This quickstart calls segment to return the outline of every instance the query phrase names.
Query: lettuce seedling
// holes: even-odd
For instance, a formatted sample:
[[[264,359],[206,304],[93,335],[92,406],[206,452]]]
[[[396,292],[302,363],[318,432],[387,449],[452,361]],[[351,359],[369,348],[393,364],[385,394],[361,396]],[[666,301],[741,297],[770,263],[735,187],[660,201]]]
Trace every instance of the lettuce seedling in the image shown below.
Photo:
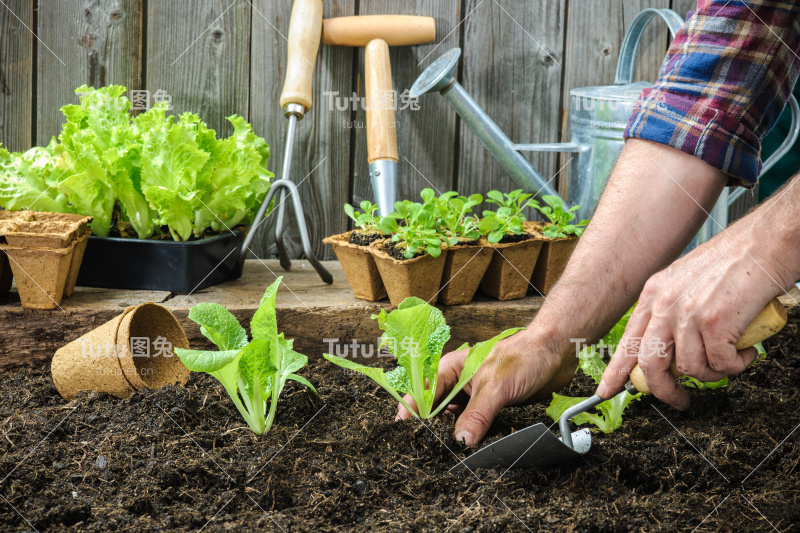
[[[581,351],[579,367],[582,371],[593,379],[595,383],[599,384],[606,369],[607,365],[602,359],[606,348],[611,349],[619,344],[633,310],[632,307],[598,344],[586,347]],[[599,413],[586,412],[576,416],[573,420],[576,425],[591,423],[605,433],[611,433],[622,425],[622,415],[631,402],[641,398],[641,393],[634,395],[624,391],[612,398],[601,403],[596,407]],[[587,397],[568,397],[553,393],[553,400],[545,411],[554,421],[558,421],[563,413],[569,408],[583,401]]]
[[[201,303],[190,309],[189,318],[199,325],[201,333],[218,347],[219,351],[193,350],[176,348],[175,352],[189,370],[208,373],[220,381],[242,416],[256,435],[270,431],[274,420],[279,397],[287,380],[298,381],[316,393],[313,385],[295,373],[307,364],[307,357],[293,350],[293,340],[285,339],[283,333],[278,334],[275,307],[277,289],[283,277],[279,277],[265,292],[250,325],[253,339],[248,343],[246,332],[233,315],[223,306],[215,303]]]
[[[687,376],[682,376],[680,379],[681,384],[686,387],[701,390],[717,389],[725,387],[729,385],[729,379],[727,376],[716,382],[703,382],[693,377]],[[758,343],[753,346],[757,349],[757,357],[750,366],[754,365],[765,359],[767,355],[762,343]]]
[[[494,190],[487,192],[487,202],[500,206],[495,211],[485,210],[479,225],[480,232],[487,236],[487,240],[493,244],[501,241],[505,235],[519,235],[525,232],[522,224],[526,219],[523,210],[527,207],[538,208],[538,202],[531,198],[532,194],[524,193],[519,189],[506,194]]]
[[[439,196],[435,201],[438,221],[450,246],[456,246],[461,239],[477,240],[481,237],[477,217],[471,214],[472,208],[483,201],[482,195],[474,194],[469,197],[459,196],[457,192],[451,191]]]
[[[548,218],[550,222],[543,228],[543,234],[549,238],[560,238],[567,237],[571,235],[580,236],[589,222],[589,220],[582,220],[576,224],[571,223],[577,216],[575,212],[580,206],[574,206],[568,210],[565,210],[563,201],[559,196],[545,195],[541,198],[549,205],[545,206],[535,206],[541,213]]]
[[[499,341],[517,332],[522,328],[509,329],[487,341],[478,343],[470,348],[459,381],[435,409],[433,405],[438,376],[438,369],[443,347],[450,337],[450,331],[440,310],[415,297],[408,297],[390,314],[383,309],[379,315],[373,315],[383,333],[380,340],[381,347],[388,347],[397,358],[398,367],[386,373],[381,368],[364,366],[340,357],[324,354],[327,360],[346,369],[359,372],[369,377],[386,390],[413,414],[424,419],[433,417],[449,404],[453,398],[475,374],[490,352]],[[414,411],[402,398],[402,394],[410,394],[418,406],[418,412]],[[460,349],[469,348],[468,344],[464,344]]]
[[[381,232],[379,226],[381,217],[376,214],[378,210],[378,205],[374,204],[367,200],[365,200],[360,203],[361,212],[356,211],[352,205],[348,204],[344,204],[344,212],[355,222],[356,226],[364,232]]]
[[[380,222],[380,229],[387,234],[392,234],[392,239],[403,252],[404,257],[408,259],[412,258],[421,251],[433,257],[439,257],[446,239],[439,228],[435,215],[436,207],[430,199],[434,196],[432,189],[424,189],[422,193],[424,204],[408,201],[399,201],[395,203],[395,211],[388,216],[382,218]]]

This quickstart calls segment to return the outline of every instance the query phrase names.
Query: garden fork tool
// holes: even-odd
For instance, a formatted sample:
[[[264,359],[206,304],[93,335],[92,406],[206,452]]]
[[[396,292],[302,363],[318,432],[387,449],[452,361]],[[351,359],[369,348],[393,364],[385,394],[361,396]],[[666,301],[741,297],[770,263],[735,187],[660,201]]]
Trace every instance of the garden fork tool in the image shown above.
[[[375,198],[381,215],[387,215],[393,211],[397,192],[397,181],[398,155],[393,101],[386,102],[387,95],[393,96],[389,50],[389,46],[405,46],[432,42],[435,38],[435,20],[430,17],[395,15],[369,15],[332,18],[323,21],[322,34],[322,44],[358,47],[365,47],[365,84],[367,104],[367,141],[369,172]]]
[[[550,432],[545,424],[539,423],[523,429],[499,440],[473,454],[452,468],[451,471],[480,468],[544,467],[576,459],[589,451],[591,444],[590,429],[583,429],[572,433],[570,427],[570,420],[608,399],[594,395],[564,412],[559,421],[561,435],[560,439]],[[736,343],[737,350],[742,350],[752,346],[770,337],[782,329],[787,320],[786,310],[776,297],[768,303],[750,325]],[[632,394],[639,392],[646,394],[651,392],[638,365],[631,371],[630,378],[624,388]],[[671,370],[676,378],[682,376],[673,363]]]
[[[295,0],[293,5],[288,36],[288,49],[285,81],[280,100],[280,104],[288,121],[281,178],[288,181],[290,176],[293,148],[297,124],[310,109],[312,105],[312,81],[314,66],[320,42],[323,12],[322,0]],[[275,238],[281,267],[288,271],[291,267],[284,241],[284,227],[286,192],[285,187],[281,192],[278,207]],[[256,220],[261,220],[262,213]]]

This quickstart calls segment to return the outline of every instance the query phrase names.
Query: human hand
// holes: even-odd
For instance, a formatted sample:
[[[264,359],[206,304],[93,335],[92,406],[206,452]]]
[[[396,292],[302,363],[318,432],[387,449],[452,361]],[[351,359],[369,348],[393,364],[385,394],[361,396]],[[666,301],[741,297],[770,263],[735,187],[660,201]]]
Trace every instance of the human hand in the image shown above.
[[[469,446],[476,444],[485,436],[493,420],[504,406],[523,404],[528,401],[549,398],[552,393],[560,390],[569,383],[574,375],[577,359],[573,356],[562,356],[553,352],[535,340],[529,330],[523,330],[497,344],[477,372],[447,408],[450,412],[461,413],[455,425],[455,439]],[[434,403],[448,393],[457,382],[463,369],[468,349],[447,353],[440,362]],[[407,419],[413,415],[400,404],[397,419]],[[414,410],[417,406],[407,394],[404,399]]]
[[[661,400],[681,410],[689,408],[688,393],[678,386],[670,370],[673,359],[679,372],[703,381],[717,381],[728,375],[740,373],[750,365],[757,355],[755,347],[737,351],[736,342],[769,300],[784,291],[783,285],[789,283],[785,270],[762,240],[746,239],[736,229],[730,230],[694,250],[648,280],[615,354],[604,375],[596,394],[604,398],[610,398],[622,389],[632,368],[638,363],[653,394]]]

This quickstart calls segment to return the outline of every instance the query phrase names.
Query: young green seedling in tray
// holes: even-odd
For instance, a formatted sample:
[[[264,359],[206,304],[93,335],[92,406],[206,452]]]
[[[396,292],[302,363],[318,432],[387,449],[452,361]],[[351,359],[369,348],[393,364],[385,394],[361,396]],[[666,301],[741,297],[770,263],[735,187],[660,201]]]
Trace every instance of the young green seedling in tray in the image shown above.
[[[295,373],[307,364],[308,357],[292,350],[293,340],[285,339],[283,333],[278,334],[275,307],[277,289],[283,277],[279,277],[265,292],[250,325],[253,339],[248,343],[246,331],[226,308],[216,303],[201,303],[190,309],[189,318],[200,325],[201,333],[218,347],[220,351],[192,350],[176,348],[175,352],[189,370],[208,373],[220,381],[239,411],[254,433],[261,434],[269,431],[274,421],[279,397],[287,380],[295,380],[307,386],[316,393],[313,385]]]
[[[447,240],[439,228],[436,216],[436,207],[433,201],[434,195],[433,190],[428,188],[422,191],[423,203],[412,202],[407,200],[395,202],[395,211],[381,219],[380,226],[384,233],[392,234],[392,242],[396,243],[396,247],[402,249],[405,259],[411,259],[421,252],[438,258],[442,251],[442,246]]]
[[[483,201],[482,195],[474,194],[469,197],[459,196],[457,192],[451,191],[443,194],[434,200],[438,216],[439,223],[445,234],[449,245],[453,246],[458,245],[461,240],[477,241],[481,236],[476,215],[471,215],[472,208]]]
[[[348,217],[352,219],[357,227],[364,233],[381,232],[379,226],[381,217],[377,215],[378,205],[374,204],[367,200],[365,200],[360,203],[361,212],[355,210],[353,206],[349,204],[344,204],[344,210]]]
[[[549,238],[562,238],[571,236],[572,235],[580,237],[590,220],[582,220],[578,223],[571,223],[577,216],[575,212],[580,206],[574,206],[568,210],[564,209],[563,200],[557,196],[545,195],[541,198],[549,205],[545,206],[535,206],[539,211],[549,219],[550,223],[545,226],[542,231],[545,236]]]
[[[485,210],[479,225],[480,230],[486,235],[489,242],[494,244],[500,242],[505,235],[519,235],[525,232],[522,224],[526,219],[523,210],[527,207],[538,208],[538,202],[531,198],[532,194],[524,193],[519,189],[506,194],[495,190],[487,192],[487,202],[495,204],[499,206],[496,211]]]
[[[388,314],[385,310],[371,318],[377,319],[380,329],[384,331],[380,341],[381,347],[388,347],[397,358],[398,367],[386,373],[381,368],[364,366],[340,357],[324,354],[327,360],[341,367],[361,373],[369,377],[386,390],[413,414],[424,419],[433,417],[449,404],[453,398],[475,374],[494,346],[501,340],[517,332],[522,328],[509,329],[487,341],[478,343],[470,348],[459,381],[437,407],[433,406],[438,375],[438,368],[444,345],[450,339],[450,331],[440,310],[415,297],[409,297],[402,302],[397,309]],[[418,407],[418,412],[411,408],[402,398],[401,394],[410,394]],[[468,348],[468,344],[464,344],[460,349]]]

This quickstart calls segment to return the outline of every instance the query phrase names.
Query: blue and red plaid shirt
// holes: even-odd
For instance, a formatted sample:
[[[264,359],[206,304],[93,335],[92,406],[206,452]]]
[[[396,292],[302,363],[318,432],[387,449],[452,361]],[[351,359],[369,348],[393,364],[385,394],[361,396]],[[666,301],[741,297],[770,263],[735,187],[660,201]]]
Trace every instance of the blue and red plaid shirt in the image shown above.
[[[794,86],[800,67],[800,1],[716,0],[701,2],[671,43],[654,87],[644,90],[626,129],[625,137],[641,138],[670,146],[697,157],[732,176],[731,184],[753,186],[761,170],[760,141],[775,124]]]

